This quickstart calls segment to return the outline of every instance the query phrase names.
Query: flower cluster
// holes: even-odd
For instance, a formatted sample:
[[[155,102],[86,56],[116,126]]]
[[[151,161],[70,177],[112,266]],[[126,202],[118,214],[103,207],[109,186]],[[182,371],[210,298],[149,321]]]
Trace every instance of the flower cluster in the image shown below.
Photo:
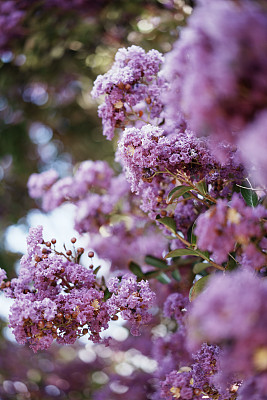
[[[142,118],[144,114],[148,114],[153,119],[160,117],[162,106],[160,99],[162,91],[165,87],[165,82],[163,78],[157,76],[161,65],[163,61],[163,57],[157,50],[151,50],[147,53],[141,48],[137,46],[132,46],[127,49],[119,49],[115,57],[115,62],[109,71],[104,75],[99,75],[95,82],[92,95],[95,99],[101,95],[106,95],[105,101],[99,108],[98,115],[102,118],[103,128],[103,133],[108,139],[112,139],[114,135],[114,129],[124,127],[127,122],[133,123],[139,119],[142,125],[147,122]]]
[[[136,276],[132,274],[125,274],[120,282],[117,277],[111,278],[108,284],[108,288],[111,293],[113,293],[109,301],[110,307],[114,309],[114,314],[120,308],[123,319],[130,321],[132,325],[131,332],[134,335],[140,335],[140,325],[148,323],[152,317],[148,312],[148,308],[155,302],[155,293],[152,292],[147,281],[138,282]]]
[[[265,124],[261,112],[266,112],[267,86],[265,77],[267,70],[266,46],[267,40],[267,20],[266,5],[261,0],[240,2],[219,0],[215,2],[200,1],[188,21],[187,27],[182,30],[180,39],[174,44],[173,50],[166,56],[164,74],[171,85],[165,99],[168,116],[173,119],[177,119],[177,104],[181,112],[188,118],[190,126],[200,135],[210,135],[216,140],[211,142],[211,146],[216,154],[221,158],[226,156],[225,152],[217,145],[222,141],[227,141],[240,147],[244,161],[251,166],[251,161],[259,167],[265,165],[263,160],[258,163],[258,154],[262,152],[263,145],[262,140],[255,140],[254,132],[262,131],[261,137],[266,144]],[[266,183],[266,175],[262,169],[254,173],[261,183]],[[249,124],[254,134],[245,133]],[[254,151],[250,154],[250,146],[252,142]]]
[[[217,377],[219,382],[224,385],[228,381],[232,374],[239,374],[239,379],[249,378],[255,374],[266,372],[267,366],[266,359],[267,349],[266,332],[267,316],[266,297],[267,289],[266,282],[251,273],[247,271],[239,271],[223,276],[222,275],[211,277],[207,288],[194,301],[188,319],[188,340],[190,348],[198,348],[204,340],[211,344],[218,344],[223,346],[223,351],[219,355],[220,372]]]
[[[11,308],[10,324],[17,341],[22,344],[29,342],[31,348],[35,351],[49,348],[54,338],[60,343],[74,343],[77,338],[89,333],[89,338],[94,342],[101,342],[100,332],[107,329],[111,319],[118,319],[117,313],[121,312],[123,318],[132,323],[132,332],[136,334],[141,325],[147,323],[151,317],[147,309],[152,305],[155,295],[150,289],[147,282],[143,281],[137,283],[134,277],[126,276],[122,278],[121,288],[105,301],[105,287],[97,281],[94,271],[77,263],[77,259],[84,252],[83,248],[67,250],[65,255],[55,250],[55,238],[48,242],[43,242],[42,227],[31,228],[27,241],[29,251],[21,260],[21,265],[19,277],[12,280],[10,286],[4,288],[7,296],[16,299]],[[74,237],[72,243],[77,242]]]
[[[161,397],[166,400],[172,400],[178,398],[182,400],[191,400],[202,399],[201,390],[194,388],[192,380],[192,373],[190,368],[185,368],[188,369],[184,371],[183,368],[179,371],[172,371],[161,384]]]
[[[57,180],[58,174],[53,170],[46,171],[40,174],[32,174],[28,182],[28,188],[31,198],[42,198],[42,206],[45,211],[50,211],[65,203],[75,204],[75,228],[80,234],[85,233],[90,234],[90,246],[103,258],[110,260],[115,268],[123,269],[134,256],[138,255],[136,261],[141,261],[145,254],[153,254],[160,257],[162,253],[166,248],[166,241],[161,239],[155,227],[147,224],[147,217],[141,213],[132,194],[123,174],[115,176],[113,171],[106,162],[89,160],[80,164],[73,177],[65,177]],[[155,242],[161,243],[155,249]]]
[[[200,249],[210,251],[215,261],[219,263],[227,262],[228,257],[228,253],[236,251],[238,258],[244,267],[260,270],[266,263],[266,240],[264,237],[266,233],[266,223],[267,211],[263,206],[259,205],[255,208],[246,206],[243,200],[235,193],[229,206],[226,200],[219,199],[216,205],[212,207],[206,212],[200,215],[197,221],[195,232],[198,238],[197,242]]]

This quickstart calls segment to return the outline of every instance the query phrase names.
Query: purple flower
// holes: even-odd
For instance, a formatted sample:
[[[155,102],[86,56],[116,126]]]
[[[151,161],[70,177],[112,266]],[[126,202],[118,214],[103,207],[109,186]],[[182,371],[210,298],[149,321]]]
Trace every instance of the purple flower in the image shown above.
[[[193,302],[191,311],[188,318],[188,341],[190,348],[197,348],[204,341],[210,343],[223,345],[223,351],[220,356],[220,374],[219,381],[223,383],[229,380],[229,374],[234,373],[241,374],[241,377],[250,377],[256,372],[263,372],[267,367],[266,360],[267,338],[266,332],[267,320],[267,311],[266,300],[267,288],[265,280],[260,279],[250,272],[243,270],[226,275],[216,275],[210,279],[207,287]]]
[[[134,123],[142,117],[144,113],[149,115],[152,120],[160,116],[162,109],[162,104],[160,99],[162,91],[165,86],[165,80],[157,76],[160,66],[164,60],[162,56],[157,50],[151,50],[147,53],[141,48],[137,46],[130,46],[132,47],[119,49],[115,57],[115,62],[109,71],[104,75],[99,75],[96,80],[91,94],[95,98],[105,94],[105,102],[99,107],[98,112],[99,117],[102,118],[103,128],[103,133],[109,140],[113,138],[115,128],[123,128],[126,121]]]
[[[211,207],[208,211],[200,215],[197,220],[195,232],[197,236],[197,244],[201,250],[207,250],[212,253],[212,256],[217,263],[222,263],[228,260],[228,253],[234,251],[236,242],[240,244],[243,255],[240,259],[244,261],[244,266],[250,266],[256,269],[260,269],[265,263],[266,259],[266,255],[261,247],[261,241],[265,234],[266,230],[264,219],[267,215],[266,209],[260,205],[254,208],[245,205],[244,201],[235,193],[229,207],[227,200],[218,200],[216,206]]]
[[[32,174],[29,179],[27,184],[29,192],[30,197],[35,198],[39,198],[43,196],[57,180],[58,179],[58,175],[56,171],[52,169],[39,174]]]
[[[165,317],[173,318],[179,323],[183,323],[183,320],[187,310],[187,308],[189,305],[189,300],[181,294],[179,293],[174,293],[170,294],[165,302],[164,307],[164,313]]]
[[[266,55],[267,31],[267,16],[266,9],[257,1],[245,1],[240,3],[219,0],[215,2],[200,2],[188,20],[188,26],[184,28],[179,39],[175,44],[173,50],[167,55],[164,73],[170,83],[170,89],[166,96],[165,103],[172,118],[176,118],[178,102],[184,114],[189,118],[190,124],[198,134],[212,134],[218,142],[227,140],[235,144],[247,122],[252,122],[259,111],[266,108],[266,97],[267,87],[266,78],[267,59]]]

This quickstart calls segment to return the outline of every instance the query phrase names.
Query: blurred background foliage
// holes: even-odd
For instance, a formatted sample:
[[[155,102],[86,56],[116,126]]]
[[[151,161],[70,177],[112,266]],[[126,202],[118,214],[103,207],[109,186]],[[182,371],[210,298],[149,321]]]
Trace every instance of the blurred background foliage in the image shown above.
[[[97,115],[97,105],[90,95],[93,83],[98,74],[105,73],[113,61],[117,48],[138,45],[148,50],[153,48],[165,53],[170,50],[194,4],[189,0],[137,0],[133,1],[117,0],[67,0],[63,1],[51,0],[44,1],[10,0],[0,2],[0,222],[0,266],[6,269],[9,277],[15,276],[15,263],[21,255],[7,250],[5,239],[6,229],[11,225],[22,222],[27,224],[26,216],[28,211],[37,206],[27,195],[27,180],[32,173],[54,168],[63,176],[71,172],[75,164],[87,159],[106,159],[112,166],[114,162],[114,145],[103,137],[101,122]],[[33,360],[28,350],[24,349],[18,359],[14,362],[17,351],[17,345],[1,341],[1,359],[0,376],[2,383],[15,376],[17,382],[17,388],[12,384],[0,393],[0,399],[29,398],[23,391],[23,380],[32,381],[32,399],[54,398],[52,394],[53,388],[48,392],[43,389],[51,384],[44,369],[40,372],[35,366],[43,361]],[[64,381],[60,393],[60,398],[65,398],[67,392],[74,392],[67,398],[74,399],[91,398],[91,391],[87,387],[88,383],[80,382],[77,389],[64,389]],[[57,358],[58,348],[55,353],[40,355],[41,359],[52,362]],[[18,368],[30,357],[30,362],[24,372]],[[1,321],[1,333],[6,323]],[[49,365],[44,360],[42,365]],[[85,387],[82,393],[80,386]],[[65,367],[61,365],[63,372]]]

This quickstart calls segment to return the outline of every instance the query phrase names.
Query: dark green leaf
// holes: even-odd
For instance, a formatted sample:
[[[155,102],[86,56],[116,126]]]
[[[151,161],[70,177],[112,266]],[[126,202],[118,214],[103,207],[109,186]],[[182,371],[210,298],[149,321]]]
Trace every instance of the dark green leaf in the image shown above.
[[[174,269],[176,270],[172,271],[172,276],[176,281],[180,281],[181,280],[181,276],[179,271],[178,269]]]
[[[145,263],[153,266],[160,269],[166,269],[168,267],[167,263],[163,260],[150,255],[147,255],[145,258]]]
[[[206,263],[200,262],[201,263],[196,263],[193,268],[194,275],[195,274],[197,274],[201,272],[207,268],[211,266],[211,264],[210,263]]]
[[[154,270],[156,271],[151,271],[144,273],[144,277],[145,279],[149,279],[157,276],[158,275],[158,271]]]
[[[235,260],[231,257],[230,256],[228,263],[227,261],[226,270],[231,271],[237,268],[237,264]]]
[[[193,189],[192,188],[192,187],[184,185],[180,185],[182,186],[178,186],[171,190],[168,195],[167,198],[168,203],[174,202],[172,201],[177,198],[178,198],[187,192]]]
[[[176,224],[173,218],[169,217],[165,217],[161,218],[157,218],[157,221],[161,223],[167,227],[174,233],[176,233]]]
[[[161,274],[156,277],[157,280],[164,284],[168,284],[172,281],[171,280],[166,274],[162,272]]]
[[[178,257],[186,255],[192,255],[197,256],[199,255],[196,250],[190,249],[177,249],[168,253],[164,258],[171,258]]]
[[[144,275],[139,265],[132,261],[129,264],[129,268],[133,274],[137,276],[138,278],[142,278]]]
[[[111,294],[107,288],[106,288],[104,292],[104,300],[107,300],[112,296],[112,292]]]
[[[257,206],[259,201],[256,192],[250,189],[251,188],[244,189],[246,188],[241,188],[241,193],[244,200],[245,200],[246,204],[252,207],[256,207]]]
[[[207,283],[209,278],[210,278],[210,274],[199,279],[192,287],[189,294],[189,300],[191,301],[195,299],[203,290],[205,287]]]

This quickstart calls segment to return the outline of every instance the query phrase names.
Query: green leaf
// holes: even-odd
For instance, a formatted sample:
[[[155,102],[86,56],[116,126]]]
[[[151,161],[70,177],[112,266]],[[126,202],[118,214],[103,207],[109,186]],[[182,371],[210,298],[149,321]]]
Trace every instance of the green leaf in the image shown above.
[[[207,193],[207,185],[205,180],[204,179],[200,181],[196,184],[195,185],[201,194],[206,195]]]
[[[167,198],[168,203],[172,203],[174,199],[178,198],[189,191],[192,190],[192,187],[184,185],[180,185],[182,186],[178,186],[171,190],[168,195]]]
[[[226,267],[224,268],[228,271],[231,271],[237,268],[237,264],[235,260],[231,257],[229,257],[229,262],[228,260]]]
[[[162,272],[161,274],[156,277],[157,280],[164,284],[168,284],[172,281],[171,280],[166,274]]]
[[[197,240],[197,238],[195,234],[194,235],[194,230],[196,226],[196,220],[191,226],[188,231],[187,236],[188,241],[191,243],[192,247],[196,246]]]
[[[205,260],[209,261],[209,252],[207,251],[202,251],[198,249],[195,249],[195,253],[202,258],[207,259]]]
[[[207,284],[208,280],[210,277],[210,275],[208,275],[201,278],[194,284],[190,290],[189,296],[189,300],[192,301],[202,292]]]
[[[177,281],[181,281],[181,277],[180,273],[178,269],[174,269],[176,270],[172,271],[172,277]]]
[[[200,273],[201,272],[207,268],[213,265],[209,264],[211,263],[207,263],[199,262],[201,263],[196,263],[193,268],[193,273],[196,274]]]
[[[154,270],[155,271],[151,271],[144,273],[144,278],[148,279],[156,277],[158,275],[158,271]]]
[[[241,194],[247,205],[251,207],[255,207],[257,206],[259,202],[258,197],[255,191],[254,191],[249,188],[245,189],[246,188],[241,188]]]
[[[162,218],[157,218],[157,221],[169,228],[175,235],[177,229],[176,227],[176,224],[173,218],[169,217],[164,217]]]
[[[139,265],[132,261],[129,264],[129,268],[133,274],[137,276],[138,278],[142,278],[144,275]]]
[[[99,266],[93,270],[93,272],[96,276],[99,270],[100,270],[101,266]]]
[[[106,288],[104,292],[104,300],[107,300],[112,296],[112,292],[111,294],[107,288]]]
[[[170,258],[179,257],[185,255],[190,255],[199,256],[199,255],[196,250],[190,249],[177,249],[168,253],[164,258]]]
[[[145,258],[145,263],[153,266],[159,269],[166,269],[168,267],[167,263],[163,260],[150,255],[147,255]]]

